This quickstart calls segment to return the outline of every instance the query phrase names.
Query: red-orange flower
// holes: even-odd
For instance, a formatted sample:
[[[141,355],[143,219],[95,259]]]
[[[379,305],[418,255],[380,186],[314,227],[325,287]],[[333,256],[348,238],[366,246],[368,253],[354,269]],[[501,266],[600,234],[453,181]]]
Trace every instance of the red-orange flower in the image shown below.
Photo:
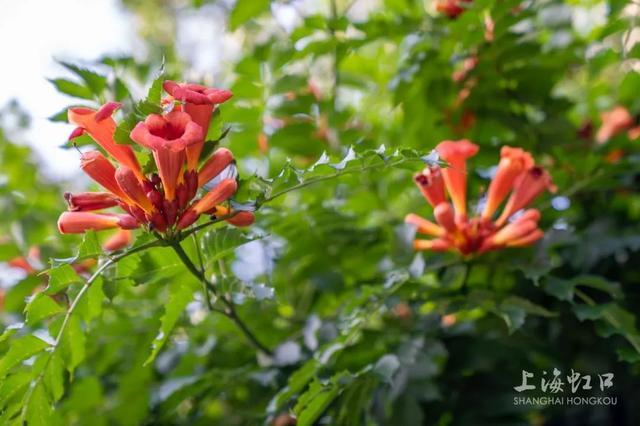
[[[501,158],[495,175],[489,187],[486,204],[482,216],[486,218],[491,218],[493,214],[511,190],[517,177],[521,175],[523,171],[530,169],[534,163],[532,156],[527,152],[520,148],[513,148],[505,145],[501,150]]]
[[[143,146],[152,150],[165,193],[165,198],[171,202],[175,197],[178,179],[184,163],[186,148],[191,145],[200,142],[202,138],[202,128],[192,120],[188,114],[180,111],[173,111],[166,115],[151,114],[142,122],[137,124],[131,133],[131,139]]]
[[[444,183],[440,167],[434,166],[425,168],[422,172],[415,174],[413,178],[426,200],[430,203],[432,207],[435,207],[446,199]]]
[[[139,225],[135,218],[129,215],[123,214],[100,213],[84,212],[63,212],[58,221],[58,228],[61,233],[83,233],[89,230],[101,230],[118,228],[129,229],[134,229]]]
[[[612,110],[601,113],[601,117],[602,123],[596,135],[596,140],[599,144],[603,144],[613,137],[621,133],[630,128],[635,124],[632,116],[626,108],[622,106],[615,106]]]
[[[443,169],[442,173],[447,190],[451,198],[457,215],[466,215],[466,181],[467,177],[466,164],[466,159],[475,155],[478,151],[478,146],[466,139],[456,141],[443,141],[435,148],[441,158],[449,164],[448,168]]]
[[[103,249],[107,251],[114,251],[122,249],[132,244],[133,240],[133,236],[131,231],[126,229],[119,229],[102,244]]]
[[[78,126],[75,131],[71,134],[71,137],[77,136],[80,131],[88,133],[90,137],[118,162],[132,169],[139,179],[143,178],[141,169],[133,151],[130,146],[117,144],[114,139],[116,124],[114,120],[111,116],[115,110],[119,108],[120,104],[113,102],[109,102],[96,111],[91,109],[82,107],[70,108],[68,111],[68,116],[69,122]]]
[[[225,89],[211,88],[195,84],[182,83],[178,83],[171,81],[165,81],[163,85],[166,92],[176,100],[184,103],[183,110],[190,115],[193,121],[201,126],[203,132],[201,140],[187,148],[187,169],[194,170],[197,168],[201,152],[203,148],[213,111],[216,105],[224,102],[232,97],[232,92]]]
[[[439,0],[436,4],[436,10],[446,15],[450,18],[453,19],[465,11],[465,7],[462,6],[463,3],[469,3],[473,0]]]
[[[236,212],[221,204],[233,196],[237,189],[236,179],[224,179],[198,197],[199,188],[210,182],[233,162],[233,154],[227,148],[219,148],[207,159],[199,170],[191,167],[187,159],[189,148],[204,141],[203,127],[195,120],[210,120],[214,105],[231,97],[230,92],[218,89],[209,89],[194,85],[178,85],[172,82],[164,86],[174,97],[164,101],[169,104],[177,99],[185,102],[184,109],[181,104],[166,114],[151,114],[135,126],[130,135],[132,140],[152,152],[157,172],[143,173],[130,146],[114,144],[113,137],[116,125],[110,115],[119,105],[111,103],[97,111],[81,108],[72,108],[68,115],[82,128],[73,132],[75,136],[86,131],[107,151],[117,164],[98,151],[84,152],[81,157],[81,168],[96,182],[104,188],[107,192],[86,192],[77,194],[65,193],[70,211],[62,214],[58,222],[59,230],[63,233],[80,233],[90,230],[116,229],[127,230],[142,226],[163,233],[172,233],[191,225],[203,214],[219,217],[230,216],[225,220],[236,226],[247,226],[255,221],[251,212]],[[118,232],[105,243],[105,249],[114,250],[128,245],[131,240],[131,232]],[[188,106],[207,106],[209,116],[205,118],[204,109],[192,114],[185,112]],[[126,213],[94,212],[119,206]]]
[[[406,216],[405,223],[415,226],[417,233],[434,237],[433,239],[416,239],[413,246],[417,250],[445,251],[454,250],[462,254],[480,253],[506,247],[524,247],[532,244],[545,235],[537,226],[541,213],[534,209],[528,209],[507,224],[507,220],[514,217],[546,189],[554,192],[555,188],[548,173],[534,164],[532,156],[522,149],[505,146],[501,151],[501,160],[487,193],[487,201],[481,215],[468,218],[466,212],[466,159],[477,152],[477,146],[466,140],[461,141],[443,141],[436,149],[449,166],[443,169],[433,166],[427,169],[430,176],[443,175],[445,185],[454,207],[447,201],[445,194],[434,196],[433,178],[428,181],[432,185],[427,185],[420,181],[425,172],[415,176],[414,180],[433,208],[435,223],[412,213]],[[507,196],[509,197],[501,214],[497,220],[492,220],[495,212]]]

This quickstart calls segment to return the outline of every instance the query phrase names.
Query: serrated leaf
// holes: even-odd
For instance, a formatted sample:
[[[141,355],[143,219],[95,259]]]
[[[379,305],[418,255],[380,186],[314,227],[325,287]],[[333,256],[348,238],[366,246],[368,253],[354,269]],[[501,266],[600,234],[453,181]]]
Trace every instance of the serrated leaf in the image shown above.
[[[26,407],[26,424],[30,426],[55,426],[61,423],[55,411],[52,403],[49,399],[45,390],[43,382],[39,382],[35,386],[32,391]]]
[[[63,78],[53,79],[49,80],[56,88],[60,92],[76,98],[86,99],[90,100],[93,99],[93,95],[92,91],[88,88],[80,84]]]
[[[57,314],[65,312],[65,309],[61,306],[49,296],[43,293],[39,293],[31,299],[31,301],[25,306],[26,320],[29,325],[33,325],[36,324],[44,319],[49,318]]]
[[[69,317],[69,318],[62,336],[61,347],[61,352],[66,369],[72,374],[77,366],[86,358],[86,337],[82,328],[80,320],[77,316],[73,315]]]
[[[52,260],[53,267],[63,264],[67,264],[69,265],[75,263],[80,260],[99,257],[102,253],[102,249],[97,237],[96,231],[87,231],[83,236],[82,241],[78,247],[78,250],[74,256],[67,258],[56,258]],[[83,138],[86,136],[84,135],[79,138]]]
[[[602,318],[603,313],[607,307],[606,305],[595,305],[593,306],[585,304],[579,304],[572,306],[575,313],[577,318],[581,321],[588,320],[594,320]]]
[[[8,376],[7,378],[0,382],[0,407],[5,407],[9,401],[17,397],[20,397],[28,387],[33,377],[31,371],[18,371]]]
[[[84,281],[69,264],[63,264],[49,269],[49,278],[48,285],[44,291],[44,294],[49,295],[56,294],[65,289],[72,284],[76,283],[80,283]]]
[[[322,383],[318,380],[313,381],[303,396],[302,394],[293,410],[297,416],[297,426],[310,426],[314,424],[325,411],[327,408],[340,393],[344,386],[351,382],[351,374],[344,372],[334,375],[328,382]]]
[[[103,281],[102,277],[97,277],[92,283],[87,291],[87,293],[80,301],[77,308],[77,312],[87,324],[102,314],[103,300],[106,298],[103,290]]]
[[[247,234],[236,228],[227,228],[207,232],[201,240],[202,250],[209,254],[208,259],[207,257],[208,262],[213,262],[223,258],[233,253],[235,249],[249,242],[259,239],[260,237],[248,237]]]
[[[42,340],[32,335],[27,335],[13,341],[7,352],[0,361],[0,379],[5,377],[10,370],[21,362],[46,349],[49,345]]]
[[[313,378],[320,367],[320,363],[315,359],[311,359],[293,373],[290,376],[286,387],[276,394],[269,404],[268,411],[270,413],[275,413],[279,411],[287,401],[297,394],[301,392]]]
[[[130,134],[137,122],[135,115],[131,114],[123,119],[116,127],[114,135],[114,141],[119,144],[131,145],[135,145],[135,142],[130,138]]]
[[[545,291],[550,294],[561,300],[569,301],[573,300],[574,292],[574,284],[571,280],[566,280],[551,276],[549,276],[543,281],[542,286]]]
[[[107,83],[107,78],[91,70],[70,63],[64,62],[58,62],[66,68],[71,71],[82,79],[93,93],[97,96],[100,96],[106,87]]]
[[[54,352],[50,354],[51,359],[49,361],[43,376],[43,381],[52,401],[56,402],[61,399],[64,393],[64,365],[60,353]]]
[[[145,366],[154,361],[156,357],[166,342],[177,321],[188,303],[192,300],[194,291],[190,286],[178,283],[171,286],[169,299],[165,305],[165,310],[160,320],[161,324],[158,334],[152,343],[152,349],[151,353],[144,363]]]
[[[622,292],[619,284],[608,280],[600,276],[592,275],[581,275],[570,280],[576,285],[580,285],[589,287],[597,289],[605,292],[610,294],[613,298],[618,298],[622,297]]]

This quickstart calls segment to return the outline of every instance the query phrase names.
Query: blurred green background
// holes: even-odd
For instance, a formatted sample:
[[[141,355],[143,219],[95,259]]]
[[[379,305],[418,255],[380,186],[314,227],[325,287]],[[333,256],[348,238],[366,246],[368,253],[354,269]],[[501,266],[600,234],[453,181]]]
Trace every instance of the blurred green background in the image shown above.
[[[280,1],[128,0],[79,13],[74,2],[60,2],[54,16],[65,16],[65,52],[39,51],[61,61],[45,76],[53,80],[33,98],[31,82],[17,80],[24,66],[18,55],[2,67],[14,70],[0,81],[17,98],[0,109],[0,282],[2,334],[0,341],[0,423],[39,425],[279,425],[302,424],[351,425],[637,425],[640,419],[634,405],[639,399],[640,334],[636,315],[640,306],[640,148],[633,132],[640,113],[639,4],[620,1],[475,1],[461,4],[465,11],[452,19],[427,0]],[[313,178],[320,181],[289,193],[258,209],[256,224],[246,232],[218,228],[199,234],[193,243],[202,249],[209,274],[235,299],[241,316],[276,356],[258,355],[228,319],[206,311],[198,282],[190,277],[171,251],[158,248],[132,256],[104,274],[72,322],[59,355],[42,365],[69,302],[64,292],[30,319],[24,305],[51,280],[63,280],[60,268],[43,275],[51,259],[67,258],[102,241],[107,235],[59,236],[55,223],[64,206],[63,191],[90,186],[76,173],[79,155],[63,138],[72,130],[61,107],[119,101],[130,109],[144,95],[163,64],[166,77],[232,89],[234,97],[221,107],[208,134],[213,138],[230,129],[221,144],[233,150],[242,181],[237,203],[253,202]],[[407,213],[432,214],[410,177],[423,166],[415,158],[429,153],[440,140],[469,138],[482,148],[469,164],[469,200],[482,198],[503,144],[525,148],[551,173],[559,192],[537,199],[546,236],[536,247],[500,251],[468,260],[454,254],[413,253],[411,230],[401,222]],[[542,405],[514,403],[524,370],[534,373],[537,389],[526,396],[542,396],[539,379],[556,368],[563,372],[564,396],[573,396],[566,378],[573,370],[591,376],[593,390],[580,390],[576,395],[617,397],[617,405]],[[601,116],[619,105],[627,110],[632,121],[598,144],[598,130],[611,125]],[[92,55],[79,48],[94,36],[108,50]],[[598,374],[614,373],[613,387],[599,389]],[[374,150],[404,161],[387,166]],[[52,110],[34,113],[31,105],[39,99]],[[14,10],[21,28],[29,26],[24,10]],[[80,286],[72,279],[65,293],[74,295]],[[29,387],[42,371],[44,386]],[[120,18],[124,21],[107,28],[102,21]],[[338,167],[313,166],[320,159]]]

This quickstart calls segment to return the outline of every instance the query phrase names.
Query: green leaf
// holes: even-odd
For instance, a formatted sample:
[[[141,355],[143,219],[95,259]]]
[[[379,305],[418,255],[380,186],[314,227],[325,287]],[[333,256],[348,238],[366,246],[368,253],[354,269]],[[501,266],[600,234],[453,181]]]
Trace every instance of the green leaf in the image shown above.
[[[50,354],[50,359],[45,371],[44,372],[43,381],[52,401],[57,401],[61,399],[64,393],[64,367],[62,358],[59,352],[54,352]]]
[[[0,336],[0,342],[2,342],[6,340],[15,334],[16,332],[24,327],[24,323],[15,323],[10,325],[5,328]]]
[[[561,300],[569,301],[573,300],[574,292],[574,285],[573,281],[561,279],[553,276],[549,276],[543,281],[542,286],[545,291],[550,294]]]
[[[193,289],[190,287],[181,283],[178,283],[171,286],[169,299],[165,305],[165,311],[160,320],[161,322],[160,329],[158,334],[152,343],[152,349],[151,353],[144,363],[145,366],[152,362],[156,357],[166,342],[177,321],[187,305],[193,299]]]
[[[267,409],[269,413],[274,414],[280,411],[286,402],[287,402],[295,395],[301,392],[313,378],[321,365],[315,358],[308,361],[300,368],[290,375],[287,386],[277,393],[271,401]]]
[[[61,122],[68,123],[68,107],[65,107],[65,108],[54,114],[49,117],[48,119],[53,122]]]
[[[84,86],[75,82],[66,79],[61,78],[57,79],[53,79],[49,80],[56,88],[60,92],[68,95],[73,97],[91,100],[93,98],[93,94],[91,90]]]
[[[7,378],[0,382],[0,407],[5,407],[9,401],[23,394],[30,384],[33,377],[32,372],[28,371],[18,371],[8,376]]]
[[[87,293],[80,301],[77,307],[77,312],[87,324],[102,314],[103,300],[106,298],[103,290],[103,281],[102,277],[97,277],[92,283],[87,291]]]
[[[76,283],[80,283],[84,281],[69,264],[63,264],[49,269],[49,280],[48,285],[44,291],[44,294],[49,295],[54,295],[65,289],[72,284]]]
[[[107,78],[95,72],[88,69],[77,66],[77,65],[65,62],[58,62],[66,68],[71,71],[82,79],[93,93],[97,96],[100,96],[106,87],[107,85]]]
[[[143,116],[151,114],[158,114],[162,113],[161,101],[162,87],[165,78],[164,75],[164,64],[158,71],[148,91],[146,98],[136,104],[135,108],[137,113]]]
[[[262,13],[269,10],[270,2],[269,0],[238,0],[235,5],[231,13],[229,20],[231,30],[234,30],[249,20],[256,17]]]
[[[604,278],[600,276],[592,275],[581,275],[570,280],[576,285],[580,285],[589,287],[597,289],[605,292],[610,294],[613,298],[619,298],[623,295],[619,284],[614,282],[609,281]]]
[[[116,143],[121,144],[131,145],[135,145],[135,142],[130,138],[130,134],[133,129],[138,121],[135,115],[131,114],[121,121],[116,127],[114,135],[114,139]]]
[[[294,409],[297,416],[298,426],[312,426],[320,416],[324,413],[327,408],[340,393],[342,389],[352,381],[352,376],[346,372],[342,372],[331,377],[331,379],[323,383],[317,379],[312,382],[307,390],[299,399]]]
[[[102,254],[102,249],[97,237],[96,231],[89,231],[84,234],[78,251],[76,260],[80,260],[88,258],[93,258],[97,257]]]
[[[30,396],[26,409],[26,424],[29,426],[54,426],[60,424],[60,420],[55,411],[52,403],[49,399],[45,390],[43,382],[39,382],[35,386]]]
[[[61,353],[67,370],[72,374],[77,366],[82,362],[83,362],[86,356],[86,337],[82,328],[80,320],[76,315],[71,315],[69,318],[62,336],[61,347]]]
[[[55,266],[63,264],[72,264],[80,260],[99,257],[102,253],[102,249],[97,237],[96,231],[87,231],[83,236],[82,240],[75,255],[68,258],[57,258],[53,259],[52,264]],[[84,135],[76,139],[84,138],[86,136]]]
[[[336,417],[335,422],[335,426],[356,426],[362,424],[362,418],[367,406],[374,395],[374,390],[378,382],[376,378],[369,374],[365,374],[354,381],[354,383],[347,388],[341,397],[340,402],[340,408]]]
[[[49,345],[42,340],[32,335],[27,335],[13,341],[7,352],[0,361],[0,379],[4,378],[10,370],[21,362],[46,349]]]
[[[588,320],[594,320],[602,318],[603,314],[607,307],[607,305],[596,305],[592,306],[587,304],[579,304],[572,306],[575,313],[577,318],[581,321]]]
[[[201,240],[202,249],[209,255],[207,258],[208,262],[213,262],[223,258],[233,253],[235,249],[249,242],[259,239],[260,237],[255,237],[251,238],[245,233],[236,228],[227,227],[216,230],[208,231]]]
[[[34,325],[46,318],[49,318],[55,315],[65,312],[65,309],[61,306],[49,296],[43,293],[35,295],[25,308],[26,320],[29,325]]]

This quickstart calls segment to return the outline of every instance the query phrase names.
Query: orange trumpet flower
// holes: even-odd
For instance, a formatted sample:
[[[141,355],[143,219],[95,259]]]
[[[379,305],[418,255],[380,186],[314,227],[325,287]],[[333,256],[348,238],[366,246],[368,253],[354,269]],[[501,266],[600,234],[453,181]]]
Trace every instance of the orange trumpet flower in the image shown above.
[[[169,80],[164,82],[163,86],[164,90],[168,93],[176,100],[184,103],[183,111],[190,115],[193,121],[202,127],[203,134],[200,141],[188,147],[186,151],[187,159],[187,170],[194,170],[197,168],[201,152],[203,148],[212,115],[216,105],[224,102],[232,97],[232,92],[224,89],[210,88],[196,84],[178,83]]]
[[[530,169],[534,163],[532,156],[527,152],[519,148],[513,148],[505,145],[501,150],[501,159],[498,165],[497,171],[490,185],[487,196],[487,201],[481,217],[490,218],[511,190],[517,177],[525,170]]]
[[[58,221],[58,227],[60,232],[64,234],[71,233],[83,233],[89,230],[101,230],[117,228],[129,229],[133,229],[139,226],[138,221],[133,217],[129,215],[121,214],[93,213],[87,212],[64,212],[60,217]]]
[[[85,132],[110,155],[117,161],[133,170],[138,179],[143,180],[143,175],[140,166],[130,146],[117,144],[114,139],[116,124],[111,115],[120,107],[120,103],[109,102],[96,111],[88,108],[78,107],[68,109],[68,118],[70,123],[74,124],[78,127],[71,136],[72,138],[78,135],[80,129]]]
[[[185,102],[166,114],[151,114],[135,126],[130,135],[131,139],[152,152],[157,172],[142,173],[130,146],[114,144],[113,137],[116,125],[111,116],[120,104],[110,103],[96,111],[86,108],[72,108],[69,112],[70,120],[79,126],[72,134],[73,138],[84,132],[89,133],[117,164],[98,151],[84,152],[81,157],[81,169],[108,192],[65,194],[70,210],[60,216],[58,224],[61,233],[80,233],[85,231],[118,228],[122,231],[141,226],[163,233],[174,233],[192,224],[202,215],[230,216],[226,221],[236,226],[249,226],[255,219],[251,212],[238,211],[233,212],[222,204],[237,191],[236,179],[225,179],[210,191],[198,198],[199,188],[219,175],[233,160],[233,154],[227,148],[220,148],[197,170],[197,162],[189,164],[188,149],[197,144],[202,145],[214,105],[226,101],[232,92],[195,85],[166,82],[165,89],[172,95],[163,103]],[[118,232],[105,242],[105,250],[115,250],[129,244],[132,237],[130,232]],[[118,205],[126,214],[88,212],[112,208]]]
[[[478,151],[478,146],[466,139],[456,141],[443,141],[435,148],[441,158],[449,164],[449,167],[442,170],[442,173],[447,190],[451,198],[457,215],[466,215],[466,183],[467,177],[466,160],[475,155]]]
[[[142,122],[137,124],[131,132],[131,139],[143,146],[152,150],[165,193],[165,198],[171,202],[175,197],[178,179],[183,166],[186,147],[199,142],[202,138],[202,129],[186,112],[174,111],[166,115],[151,114]]]
[[[420,250],[442,251],[454,250],[464,255],[475,253],[481,253],[505,247],[523,247],[531,245],[543,237],[544,233],[537,227],[541,214],[537,209],[526,210],[515,219],[507,223],[517,212],[524,208],[546,189],[552,192],[556,190],[547,171],[535,165],[531,154],[519,148],[503,147],[501,151],[501,159],[487,193],[487,202],[480,216],[468,218],[466,212],[466,159],[477,152],[477,147],[468,140],[460,141],[444,141],[436,148],[443,159],[449,162],[449,167],[440,170],[436,165],[428,168],[430,177],[442,174],[446,188],[454,206],[445,200],[446,193],[434,197],[433,178],[428,182],[422,184],[419,179],[425,172],[414,176],[414,180],[427,200],[434,208],[433,212],[436,224],[413,213],[405,216],[405,223],[412,225],[416,228],[417,233],[434,237],[434,239],[415,239],[413,249]],[[492,221],[493,215],[508,195],[511,194],[498,220]],[[441,201],[437,203],[433,202],[436,198]]]
[[[601,113],[602,124],[596,135],[596,140],[598,144],[603,144],[613,137],[634,126],[634,119],[628,110],[622,106],[615,106],[612,110]]]
[[[124,248],[132,244],[133,240],[133,236],[131,231],[126,229],[120,229],[105,241],[102,245],[103,249],[107,251],[116,251]]]

